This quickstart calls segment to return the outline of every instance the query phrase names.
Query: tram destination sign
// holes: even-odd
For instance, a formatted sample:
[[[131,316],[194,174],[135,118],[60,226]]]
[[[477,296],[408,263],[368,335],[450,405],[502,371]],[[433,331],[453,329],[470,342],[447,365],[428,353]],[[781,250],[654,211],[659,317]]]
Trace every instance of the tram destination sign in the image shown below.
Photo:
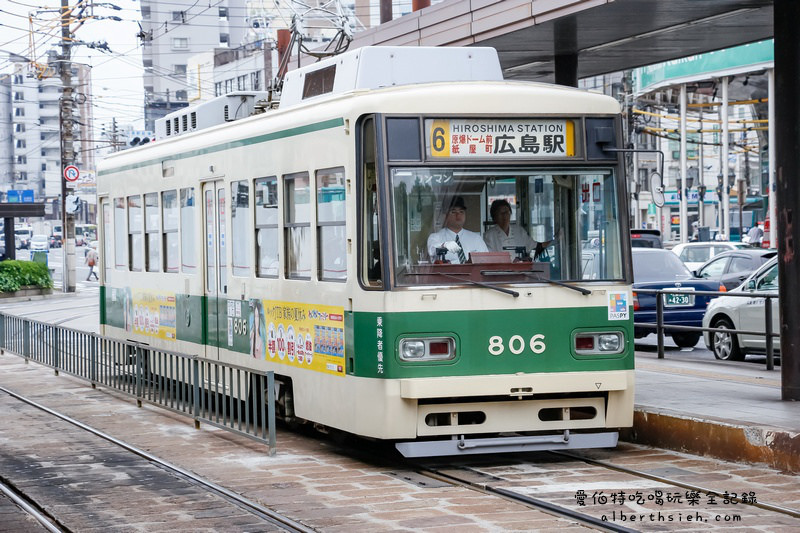
[[[447,119],[439,118],[425,120],[426,140],[426,152],[430,158],[520,159],[540,158],[545,159],[575,157],[575,128],[572,120],[560,119]]]

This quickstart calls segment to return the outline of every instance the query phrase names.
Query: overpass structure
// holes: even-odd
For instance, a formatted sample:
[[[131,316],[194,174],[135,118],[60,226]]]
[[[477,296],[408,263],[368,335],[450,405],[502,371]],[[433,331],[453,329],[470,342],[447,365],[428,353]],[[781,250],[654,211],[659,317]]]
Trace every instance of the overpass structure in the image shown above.
[[[577,79],[623,70],[770,38],[773,34],[773,0],[446,0],[441,3],[412,13],[357,34],[351,47],[371,45],[444,46],[490,46],[497,49],[505,78],[577,85]]]

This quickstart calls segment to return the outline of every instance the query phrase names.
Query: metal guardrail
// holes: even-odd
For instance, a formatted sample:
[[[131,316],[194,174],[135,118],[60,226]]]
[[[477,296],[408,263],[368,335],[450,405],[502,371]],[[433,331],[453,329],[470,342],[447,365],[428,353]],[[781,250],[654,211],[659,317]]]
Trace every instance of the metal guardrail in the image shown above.
[[[98,384],[136,398],[139,407],[144,402],[193,418],[197,429],[201,422],[237,433],[268,445],[270,455],[276,454],[274,371],[262,372],[176,352],[157,349],[144,344],[102,337],[96,334],[0,313],[0,353],[5,350],[54,369],[56,373],[62,372],[89,381],[94,387]]]
[[[757,331],[715,328],[707,328],[694,326],[664,325],[664,298],[660,297],[661,294],[686,294],[686,292],[679,289],[634,289],[635,293],[656,294],[656,323],[634,323],[635,327],[655,329],[658,337],[658,359],[664,359],[664,329],[679,331],[696,332],[726,332],[734,334],[766,336],[766,370],[774,370],[774,352],[773,339],[779,335],[772,332],[772,309],[771,300],[779,297],[775,294],[759,292],[730,292],[708,291],[692,291],[692,295],[727,296],[746,298],[765,298],[765,328],[763,332]]]

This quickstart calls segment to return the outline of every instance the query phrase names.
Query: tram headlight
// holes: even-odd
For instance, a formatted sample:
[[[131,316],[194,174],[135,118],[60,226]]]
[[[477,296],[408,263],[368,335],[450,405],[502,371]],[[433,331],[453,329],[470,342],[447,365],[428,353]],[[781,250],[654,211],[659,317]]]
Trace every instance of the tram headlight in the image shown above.
[[[619,334],[603,334],[598,336],[598,346],[601,352],[616,352],[620,351],[621,339]]]
[[[622,332],[582,332],[573,335],[573,344],[576,355],[609,355],[621,353],[624,347],[624,337]]]
[[[448,337],[436,337],[434,338],[405,338],[400,341],[399,351],[401,360],[406,361],[439,361],[450,360],[455,357],[455,339]]]

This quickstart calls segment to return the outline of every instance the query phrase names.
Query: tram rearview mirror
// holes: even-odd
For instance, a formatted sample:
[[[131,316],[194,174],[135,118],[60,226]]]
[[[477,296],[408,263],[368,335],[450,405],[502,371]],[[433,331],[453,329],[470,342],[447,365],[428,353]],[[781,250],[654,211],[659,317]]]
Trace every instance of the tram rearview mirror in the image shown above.
[[[660,208],[664,206],[665,200],[663,189],[662,178],[658,172],[654,172],[650,177],[650,189],[652,196],[653,203]]]

